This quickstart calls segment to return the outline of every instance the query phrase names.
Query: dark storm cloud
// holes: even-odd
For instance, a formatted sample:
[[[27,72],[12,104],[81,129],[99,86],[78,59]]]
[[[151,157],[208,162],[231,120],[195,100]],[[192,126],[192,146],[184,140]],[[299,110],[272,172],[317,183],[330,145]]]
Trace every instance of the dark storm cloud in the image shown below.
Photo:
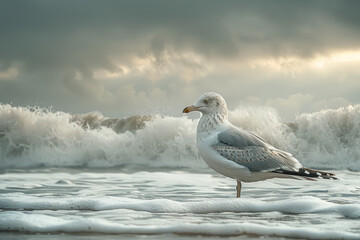
[[[233,59],[246,59],[259,57],[292,55],[307,57],[337,49],[351,49],[360,47],[360,16],[358,12],[360,1],[350,0],[339,1],[333,0],[314,1],[310,0],[297,1],[293,0],[231,1],[170,1],[166,0],[148,1],[37,1],[2,1],[0,9],[0,72],[14,66],[20,69],[17,81],[0,82],[1,101],[13,101],[19,103],[26,101],[33,103],[44,101],[53,104],[70,105],[75,109],[88,104],[95,104],[104,92],[103,84],[94,80],[93,71],[97,69],[106,69],[110,71],[119,71],[117,63],[128,63],[132,56],[145,56],[150,53],[155,57],[154,66],[159,67],[167,63],[163,53],[169,49],[175,52],[193,52],[212,62]],[[170,77],[173,77],[173,89],[186,88],[187,84],[182,82],[175,76],[171,76],[155,83],[148,81],[145,76],[139,77],[135,80],[131,78],[123,81],[132,83],[135,89],[146,92],[158,88],[171,93]]]
[[[193,50],[207,56],[223,57],[236,56],[243,53],[251,54],[251,49],[258,48],[265,54],[311,54],[321,49],[358,47],[360,19],[357,11],[360,7],[360,1],[301,1],[283,0],[267,1],[100,1],[4,1],[0,9],[0,21],[1,37],[0,41],[2,62],[17,61],[25,61],[30,67],[55,68],[75,65],[79,68],[99,66],[109,68],[113,67],[107,56],[113,53],[124,54],[141,52],[147,48],[158,47],[151,42],[146,42],[147,36],[152,35],[165,45],[172,45],[176,48]]]

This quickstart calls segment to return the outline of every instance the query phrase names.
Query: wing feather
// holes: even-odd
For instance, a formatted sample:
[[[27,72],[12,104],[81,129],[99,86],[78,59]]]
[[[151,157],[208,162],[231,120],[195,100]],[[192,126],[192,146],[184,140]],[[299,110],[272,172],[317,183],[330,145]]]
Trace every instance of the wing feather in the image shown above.
[[[265,141],[265,140],[253,133],[240,129],[234,127],[229,129],[218,134],[218,140],[220,145],[225,145],[232,146],[240,148],[243,148],[251,146],[269,147],[272,146]]]
[[[277,149],[272,146],[260,137],[250,132],[240,129],[234,128],[218,133],[218,143],[212,146],[220,155],[229,160],[246,167],[252,172],[271,171],[278,169],[283,169],[292,171],[296,171],[303,166],[291,154]]]

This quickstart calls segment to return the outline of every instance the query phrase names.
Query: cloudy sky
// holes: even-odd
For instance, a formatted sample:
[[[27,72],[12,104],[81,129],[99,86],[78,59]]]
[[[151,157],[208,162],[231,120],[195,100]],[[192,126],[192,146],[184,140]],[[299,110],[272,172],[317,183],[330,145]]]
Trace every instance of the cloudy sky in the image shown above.
[[[290,119],[299,113],[360,103],[360,1],[354,0],[300,0],[213,1],[209,0],[181,1],[158,0],[100,1],[50,1],[9,1],[1,2],[0,15],[0,102],[24,106],[40,106],[73,113],[84,113],[95,110],[112,117],[143,113],[157,113],[180,116],[183,107],[194,102],[199,95],[208,91],[216,91],[223,95],[231,109],[241,105],[259,105],[274,107],[284,119]]]

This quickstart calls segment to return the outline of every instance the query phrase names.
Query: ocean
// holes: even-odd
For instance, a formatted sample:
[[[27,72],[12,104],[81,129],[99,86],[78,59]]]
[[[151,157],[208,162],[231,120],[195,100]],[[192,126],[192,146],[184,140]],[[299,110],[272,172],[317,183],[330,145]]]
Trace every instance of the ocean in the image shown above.
[[[259,134],[276,147],[290,152],[307,167],[334,172],[340,180],[320,180],[316,181],[277,179],[251,183],[244,183],[241,198],[236,198],[236,181],[222,176],[210,169],[198,155],[195,136],[198,119],[155,115],[143,115],[120,118],[108,118],[97,112],[77,115],[35,107],[18,107],[7,104],[0,104],[0,239],[195,239],[260,239],[360,239],[360,105],[353,105],[337,109],[327,109],[317,112],[298,115],[291,122],[283,122],[274,109],[262,107],[241,107],[229,112],[229,120],[236,125]]]

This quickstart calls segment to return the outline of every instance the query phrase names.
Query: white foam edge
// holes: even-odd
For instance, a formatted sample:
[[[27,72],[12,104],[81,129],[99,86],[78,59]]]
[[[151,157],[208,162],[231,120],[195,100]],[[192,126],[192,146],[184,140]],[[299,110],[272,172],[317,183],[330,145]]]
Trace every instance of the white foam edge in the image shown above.
[[[294,214],[322,213],[329,214],[336,214],[353,219],[360,219],[360,204],[340,204],[328,202],[318,198],[309,196],[292,198],[281,200],[265,201],[245,198],[226,200],[212,200],[188,202],[182,202],[165,199],[161,199],[143,200],[119,197],[70,197],[62,197],[61,199],[54,197],[44,197],[28,196],[24,194],[2,194],[0,197],[0,208],[11,210],[17,209],[32,210],[92,210],[96,211],[122,209],[155,213],[194,213],[199,214],[225,212],[268,212],[275,211],[283,213]]]
[[[268,226],[262,224],[248,223],[224,224],[185,224],[159,225],[148,225],[144,226],[132,225],[128,225],[97,218],[89,218],[79,217],[67,220],[62,218],[38,214],[29,214],[18,212],[9,211],[1,214],[0,223],[0,231],[26,232],[37,233],[55,233],[59,232],[72,233],[94,233],[117,234],[158,235],[163,234],[195,235],[218,236],[237,236],[246,235],[269,236],[314,239],[359,239],[360,235],[353,233],[341,231],[317,230],[319,229],[304,227],[294,227],[279,224]]]

